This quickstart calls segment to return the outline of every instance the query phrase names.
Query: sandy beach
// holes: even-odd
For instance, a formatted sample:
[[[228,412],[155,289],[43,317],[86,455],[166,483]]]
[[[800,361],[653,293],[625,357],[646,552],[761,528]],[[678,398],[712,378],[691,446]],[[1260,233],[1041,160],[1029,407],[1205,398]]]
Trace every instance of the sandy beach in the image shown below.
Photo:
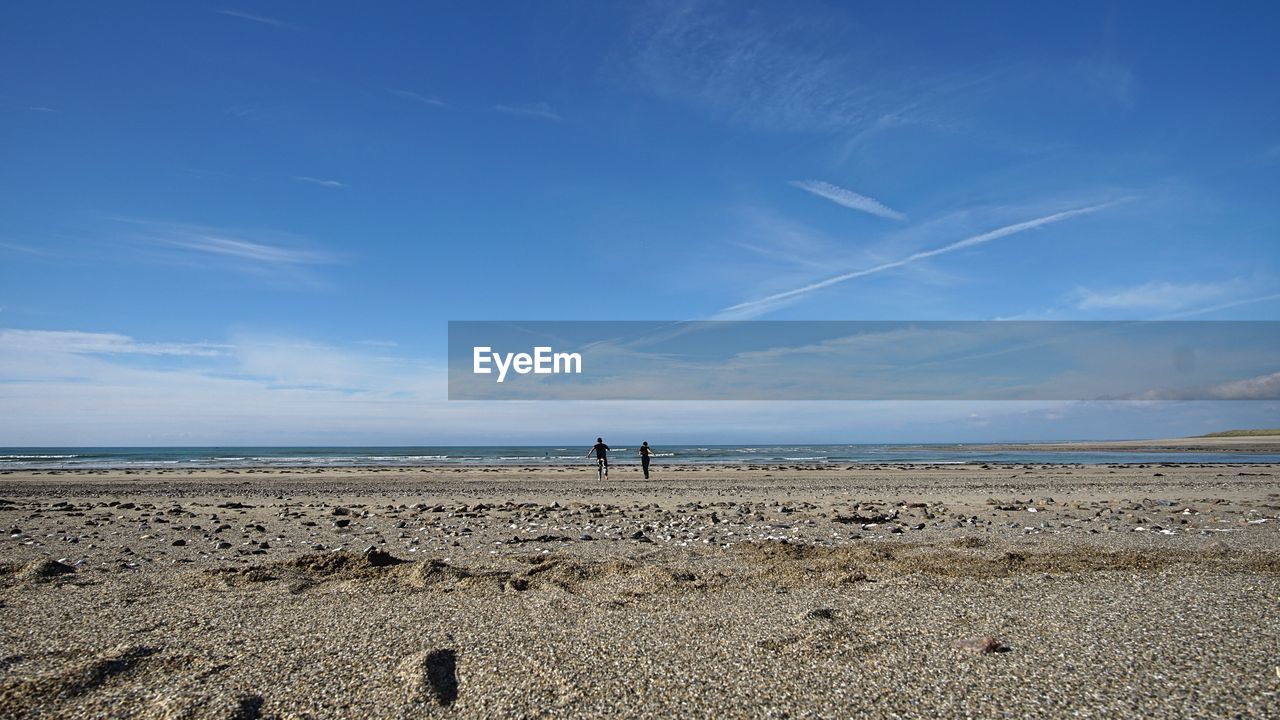
[[[896,3],[643,0],[636,2],[0,2],[0,149],[0,720],[802,719],[861,720],[1280,720],[1280,97],[1280,3]]]
[[[650,482],[623,466],[604,484],[587,467],[161,471],[23,471],[0,476],[0,522],[5,530],[0,590],[0,713],[5,717],[773,717],[1275,716],[1280,710],[1280,468],[1269,465],[1146,464],[1119,466],[659,466]]]

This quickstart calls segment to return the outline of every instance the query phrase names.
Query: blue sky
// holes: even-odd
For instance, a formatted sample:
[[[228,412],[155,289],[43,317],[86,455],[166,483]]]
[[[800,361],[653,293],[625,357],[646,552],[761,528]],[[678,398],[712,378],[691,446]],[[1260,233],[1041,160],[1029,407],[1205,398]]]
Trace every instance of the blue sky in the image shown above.
[[[1280,107],[1276,4],[1110,3],[1041,4],[599,3],[173,3],[101,4],[49,2],[3,6],[0,15],[0,294],[0,444],[555,441],[602,432],[668,432],[667,440],[928,440],[1141,436],[1277,423],[1275,402],[1104,407],[1087,405],[760,404],[745,422],[741,408],[712,404],[448,404],[444,399],[445,326],[449,319],[1280,319]]]

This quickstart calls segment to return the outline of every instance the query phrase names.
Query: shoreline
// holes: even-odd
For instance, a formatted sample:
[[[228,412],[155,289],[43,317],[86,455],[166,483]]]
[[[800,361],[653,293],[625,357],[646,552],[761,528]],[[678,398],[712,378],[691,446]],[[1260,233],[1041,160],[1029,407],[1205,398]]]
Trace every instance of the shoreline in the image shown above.
[[[459,462],[427,465],[392,464],[312,465],[255,465],[184,467],[145,466],[139,467],[104,466],[100,467],[0,468],[0,487],[9,482],[34,478],[107,478],[118,481],[132,481],[146,477],[176,477],[240,482],[231,476],[264,476],[283,475],[314,476],[320,479],[375,474],[443,476],[485,474],[521,474],[523,478],[553,477],[563,474],[596,477],[595,463],[527,464],[503,462]],[[828,474],[923,470],[938,471],[954,470],[1034,468],[1145,468],[1149,467],[1272,468],[1280,464],[1272,460],[1250,460],[1248,456],[1280,454],[1279,448],[1242,450],[1239,457],[1229,457],[1207,461],[1171,458],[1082,461],[1063,458],[1062,462],[1016,459],[885,461],[819,460],[811,461],[709,461],[653,462],[653,472],[695,473],[704,472],[735,474],[768,472]],[[614,476],[598,483],[634,482],[642,467],[639,461],[627,460],[609,464]],[[1038,451],[1057,452],[1054,446],[1035,446]],[[1080,452],[1095,453],[1105,450],[1089,446]],[[1188,455],[1203,451],[1199,449],[1186,449]],[[1161,452],[1165,448],[1154,448],[1151,453]],[[656,479],[641,483],[659,483]]]
[[[1101,441],[946,443],[775,445],[672,445],[655,457],[655,463],[684,467],[768,469],[798,465],[816,467],[857,467],[934,465],[1031,464],[1137,464],[1151,462],[1181,462],[1184,456],[1203,455],[1189,462],[1209,463],[1234,462],[1236,458],[1273,455],[1258,462],[1280,461],[1280,434],[1268,435]],[[552,454],[565,451],[557,446],[484,446],[390,446],[379,448],[360,446],[304,447],[251,446],[133,447],[0,447],[0,477],[23,472],[103,472],[315,470],[345,469],[375,471],[387,469],[482,468],[569,469],[583,465],[581,457]],[[611,465],[618,467],[639,465],[626,447]],[[485,451],[541,451],[545,457],[495,454],[486,457]],[[815,453],[814,457],[788,457],[798,451]],[[243,456],[217,457],[214,453],[236,452]],[[1109,454],[1132,457],[1090,457]],[[396,450],[413,451],[398,456]]]

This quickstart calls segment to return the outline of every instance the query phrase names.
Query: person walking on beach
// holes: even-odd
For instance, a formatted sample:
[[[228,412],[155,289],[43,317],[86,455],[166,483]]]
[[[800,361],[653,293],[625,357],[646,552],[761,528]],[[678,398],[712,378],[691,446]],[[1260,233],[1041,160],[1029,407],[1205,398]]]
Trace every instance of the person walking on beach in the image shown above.
[[[639,450],[639,453],[641,460],[644,478],[649,480],[650,458],[654,455],[653,451],[645,440]]]
[[[586,457],[590,457],[594,454],[597,460],[599,478],[602,479],[608,477],[608,463],[607,454],[609,449],[608,445],[604,443],[602,438],[598,437],[594,446],[588,452]]]

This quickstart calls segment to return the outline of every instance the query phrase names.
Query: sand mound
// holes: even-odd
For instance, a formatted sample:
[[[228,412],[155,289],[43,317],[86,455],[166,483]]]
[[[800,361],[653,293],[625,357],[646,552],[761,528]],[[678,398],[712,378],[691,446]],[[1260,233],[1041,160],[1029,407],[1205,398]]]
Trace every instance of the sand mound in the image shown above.
[[[989,578],[1023,574],[1099,572],[1108,571],[1152,571],[1176,564],[1193,564],[1203,568],[1229,572],[1280,572],[1280,554],[1260,551],[1228,555],[1222,553],[1172,550],[1109,550],[1088,546],[1049,550],[999,548],[965,539],[948,548],[924,545],[864,545],[836,548],[780,542],[739,546],[742,552],[755,563],[760,573],[774,580],[794,584],[839,584],[855,579],[876,579],[917,573],[956,578]]]
[[[405,581],[410,587],[417,589],[450,592],[457,590],[475,590],[500,592],[508,588],[511,580],[511,574],[507,572],[488,570],[480,570],[452,565],[441,560],[431,559],[414,564],[407,574]]]
[[[707,586],[692,572],[651,563],[620,560],[601,562],[582,561],[563,558],[542,558],[524,573],[523,578],[531,588],[554,588],[573,593],[580,592],[593,585],[606,585],[617,591],[633,594],[642,592],[665,591],[676,589],[701,589]]]
[[[202,570],[192,575],[193,584],[200,587],[213,588],[237,588],[279,579],[277,575],[263,567],[255,566],[246,568],[223,568]]]
[[[400,564],[406,562],[383,551],[374,550],[363,554],[359,554],[346,551],[339,551],[324,553],[311,553],[294,558],[289,564],[310,574],[329,577],[336,576],[355,576],[367,574],[374,570]]]
[[[489,594],[536,591],[594,594],[622,599],[760,585],[784,588],[811,587],[840,587],[918,574],[959,579],[986,579],[1028,574],[1056,574],[1117,571],[1155,571],[1175,565],[1192,565],[1203,571],[1280,573],[1280,553],[1258,551],[1226,553],[1216,550],[1109,550],[1088,546],[1044,550],[1010,545],[997,546],[967,538],[945,546],[878,543],[835,548],[797,543],[775,542],[739,545],[733,552],[741,562],[705,575],[659,563],[626,559],[598,561],[544,555],[515,558],[516,567],[468,567],[433,558],[413,563],[382,552],[360,554],[343,551],[307,554],[280,563],[243,568],[203,570],[190,576],[194,585],[211,589],[244,588],[280,581],[288,583],[289,592],[296,593],[338,582],[369,589],[375,586],[389,592],[408,590]],[[44,566],[43,573],[58,572]]]
[[[530,567],[513,569],[475,569],[434,560],[416,563],[407,574],[405,582],[413,588],[445,592],[460,591],[498,592],[559,591],[577,594],[591,590],[602,589],[624,594],[635,595],[659,591],[705,589],[708,584],[691,572],[650,563],[623,561],[591,562],[558,557],[537,556],[520,560]]]
[[[25,564],[17,563],[7,563],[0,566],[0,574],[12,575],[18,579],[24,581],[45,582],[62,576],[74,574],[76,571],[74,567],[48,558],[41,558]]]
[[[158,652],[155,648],[132,645],[123,645],[86,660],[73,661],[54,671],[31,678],[0,681],[0,707],[16,710],[38,704],[51,695],[66,698],[80,695],[112,682],[116,678],[133,672],[150,657]]]
[[[290,592],[299,592],[326,582],[381,579],[391,570],[407,562],[382,551],[375,550],[361,554],[344,551],[305,554],[283,562],[245,567],[208,569],[195,572],[186,577],[188,584],[207,589],[224,589],[245,588],[280,581],[288,582]]]

